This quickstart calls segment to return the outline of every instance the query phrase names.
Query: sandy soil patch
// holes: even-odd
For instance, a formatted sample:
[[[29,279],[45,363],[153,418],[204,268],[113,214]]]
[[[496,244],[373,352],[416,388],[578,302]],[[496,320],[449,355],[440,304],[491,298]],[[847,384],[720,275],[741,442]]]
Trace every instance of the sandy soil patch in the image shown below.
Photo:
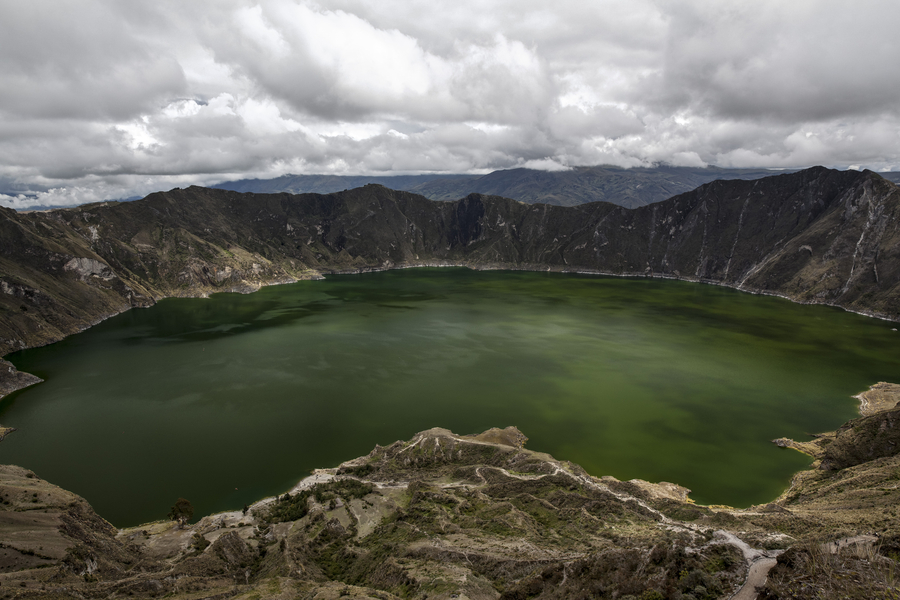
[[[895,408],[900,400],[900,385],[891,383],[880,382],[871,386],[870,389],[853,397],[860,401],[859,411],[862,416],[869,416],[881,412]]]

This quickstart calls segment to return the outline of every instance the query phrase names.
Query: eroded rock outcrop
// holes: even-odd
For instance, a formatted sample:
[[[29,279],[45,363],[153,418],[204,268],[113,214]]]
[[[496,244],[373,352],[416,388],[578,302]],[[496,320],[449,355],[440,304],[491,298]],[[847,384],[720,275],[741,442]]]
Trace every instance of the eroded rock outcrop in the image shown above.
[[[897,567],[894,549],[900,547],[898,521],[890,515],[900,492],[891,482],[900,456],[883,457],[839,471],[809,470],[778,503],[743,510],[693,505],[680,486],[591,477],[578,466],[520,447],[521,431],[507,427],[465,437],[437,427],[329,469],[318,470],[281,496],[262,500],[245,510],[207,516],[183,528],[164,521],[116,531],[81,499],[17,467],[0,467],[0,589],[14,589],[20,598],[81,597],[295,597],[547,599],[582,597],[705,598],[728,597],[763,566],[769,569],[782,548],[790,549],[779,559],[767,592],[772,599],[800,578],[813,590],[828,584],[828,571],[809,573],[809,563],[826,555],[848,575],[841,588],[849,593],[893,594],[897,587],[882,575]],[[852,549],[862,542],[868,554]]]

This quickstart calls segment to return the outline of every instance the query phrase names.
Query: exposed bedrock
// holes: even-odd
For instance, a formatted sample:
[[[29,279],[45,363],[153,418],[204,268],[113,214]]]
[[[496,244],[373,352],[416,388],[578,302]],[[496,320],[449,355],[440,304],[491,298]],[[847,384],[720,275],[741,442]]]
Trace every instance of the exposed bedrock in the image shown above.
[[[434,598],[507,599],[632,598],[679,599],[757,597],[755,587],[766,581],[765,598],[893,598],[900,536],[896,516],[898,455],[882,456],[839,470],[814,469],[800,473],[788,493],[770,504],[742,509],[693,505],[678,485],[592,477],[577,465],[523,447],[525,436],[512,426],[475,435],[458,435],[441,428],[430,429],[329,469],[317,470],[280,496],[261,500],[244,509],[207,516],[192,524],[158,521],[118,531],[96,514],[84,500],[18,467],[0,465],[0,588],[20,598],[120,597],[221,598]],[[847,424],[877,425],[881,413]],[[811,594],[799,596],[794,593],[801,586]]]

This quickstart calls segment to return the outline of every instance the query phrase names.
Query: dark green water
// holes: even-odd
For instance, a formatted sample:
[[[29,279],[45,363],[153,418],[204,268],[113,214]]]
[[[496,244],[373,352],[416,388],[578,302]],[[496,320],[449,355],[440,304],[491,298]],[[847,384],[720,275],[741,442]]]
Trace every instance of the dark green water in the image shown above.
[[[148,310],[132,310],[52,346],[24,351],[7,357],[20,369],[47,379],[0,402],[0,422],[20,429],[0,445],[0,461],[32,468],[42,477],[85,496],[102,515],[121,527],[164,517],[178,496],[190,499],[200,515],[241,505],[283,491],[314,468],[331,466],[436,425],[466,434],[514,424],[530,437],[528,447],[582,464],[591,474],[676,482],[691,488],[696,501],[744,506],[774,499],[808,460],[798,453],[774,447],[769,440],[829,430],[856,415],[856,401],[849,397],[879,380],[900,381],[900,334],[888,323],[824,307],[811,307],[711,286],[677,282],[538,273],[476,272],[460,269],[422,269],[347,276],[267,288],[250,295],[220,294],[208,299],[169,299]]]

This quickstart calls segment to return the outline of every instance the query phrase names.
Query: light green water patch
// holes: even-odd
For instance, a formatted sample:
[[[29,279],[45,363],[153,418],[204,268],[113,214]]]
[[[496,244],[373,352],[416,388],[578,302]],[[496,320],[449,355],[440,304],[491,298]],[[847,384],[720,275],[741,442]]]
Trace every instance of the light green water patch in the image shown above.
[[[529,437],[528,447],[579,463],[592,474],[675,482],[691,488],[696,501],[744,506],[772,500],[809,461],[801,454],[775,447],[769,440],[830,430],[857,414],[853,395],[878,380],[900,381],[900,347],[895,325],[825,307],[803,306],[723,288],[681,282],[525,272],[476,272],[463,269],[418,269],[346,276],[267,288],[251,295],[219,294],[207,299],[167,299],[150,309],[132,310],[52,346],[24,351],[7,357],[21,370],[42,376],[46,382],[11,395],[0,404],[0,422],[20,428],[0,445],[0,460],[29,467],[43,477],[85,496],[101,514],[120,527],[163,517],[178,497],[190,498],[199,514],[234,508],[284,490],[315,467],[328,467],[436,425],[464,434],[515,424]]]

